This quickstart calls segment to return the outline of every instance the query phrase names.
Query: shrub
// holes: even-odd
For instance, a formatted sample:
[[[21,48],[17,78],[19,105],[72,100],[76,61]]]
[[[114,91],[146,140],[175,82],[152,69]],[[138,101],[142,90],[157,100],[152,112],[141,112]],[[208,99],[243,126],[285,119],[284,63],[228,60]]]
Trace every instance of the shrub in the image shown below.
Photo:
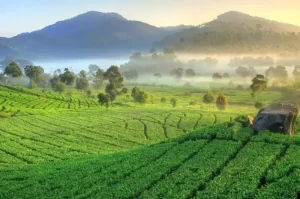
[[[65,85],[61,82],[57,82],[55,86],[55,91],[60,92],[60,93],[64,92],[65,89]]]
[[[124,88],[126,87],[122,88],[121,93],[123,94],[127,94],[129,92],[128,88]]]
[[[237,117],[234,119],[234,121],[239,123],[243,126],[241,127],[245,127],[249,126],[249,121],[248,117],[244,115],[241,115]]]
[[[149,97],[148,93],[145,92],[140,90],[138,87],[134,87],[132,90],[131,96],[132,96],[135,102],[142,103],[146,103],[146,102]]]
[[[208,104],[210,104],[214,102],[215,101],[215,97],[212,95],[214,94],[208,93],[204,95],[203,98],[203,103]]]
[[[98,96],[98,101],[101,106],[105,105],[108,109],[110,98],[111,97],[107,94],[99,93]]]
[[[87,90],[87,97],[90,98],[91,98],[92,94],[92,91],[91,90]]]
[[[177,100],[173,98],[170,100],[170,102],[172,105],[172,107],[176,107],[177,103]]]
[[[226,109],[228,105],[228,101],[227,96],[226,96],[223,94],[219,94],[216,101],[216,105],[219,110],[226,110]]]
[[[161,103],[166,103],[167,101],[168,100],[164,97],[161,98]]]

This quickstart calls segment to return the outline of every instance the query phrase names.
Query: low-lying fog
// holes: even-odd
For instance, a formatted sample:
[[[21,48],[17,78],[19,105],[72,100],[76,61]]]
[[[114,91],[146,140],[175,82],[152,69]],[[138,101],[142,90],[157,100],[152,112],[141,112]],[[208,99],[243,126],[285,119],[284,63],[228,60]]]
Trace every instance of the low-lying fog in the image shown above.
[[[78,73],[82,70],[84,70],[88,71],[88,67],[91,63],[92,64],[98,65],[101,69],[108,69],[111,65],[115,65],[119,66],[124,63],[128,61],[128,59],[124,58],[110,58],[104,59],[106,58],[92,59],[82,59],[64,60],[60,60],[54,61],[56,60],[48,61],[41,61],[43,60],[34,61],[34,65],[41,66],[44,68],[46,73],[52,73],[56,70],[59,69],[63,70],[65,68],[69,68],[69,69],[77,74]]]
[[[68,68],[72,71],[77,74],[82,70],[88,71],[89,65],[94,64],[104,70],[108,69],[111,65],[121,66],[121,73],[135,69],[138,73],[138,78],[132,79],[127,79],[125,83],[165,85],[174,86],[181,86],[185,85],[190,86],[195,86],[204,88],[208,88],[214,85],[226,86],[249,85],[252,77],[244,78],[237,75],[236,70],[239,64],[235,65],[228,64],[235,58],[241,59],[249,57],[256,59],[262,58],[264,59],[267,57],[271,59],[271,64],[265,64],[262,66],[253,66],[257,74],[265,74],[265,71],[270,67],[280,65],[285,66],[288,72],[290,81],[294,80],[293,74],[294,66],[297,65],[298,61],[290,61],[284,62],[285,58],[274,56],[276,55],[214,55],[188,54],[174,55],[178,58],[169,58],[167,54],[157,54],[155,59],[152,54],[146,53],[145,54],[141,54],[139,58],[135,60],[132,57],[106,58],[62,60],[44,61],[33,61],[34,65],[41,66],[45,69],[45,72],[53,74],[55,70],[60,69]],[[181,79],[170,75],[171,68],[183,68],[183,70],[191,68],[195,71],[196,75],[188,78],[184,74]],[[212,80],[212,76],[214,73],[218,73],[222,75],[227,72],[230,76],[230,78],[224,78],[221,80]],[[209,57],[210,61],[216,61],[216,64],[206,64],[204,60]],[[159,73],[162,77],[155,77],[154,73]]]

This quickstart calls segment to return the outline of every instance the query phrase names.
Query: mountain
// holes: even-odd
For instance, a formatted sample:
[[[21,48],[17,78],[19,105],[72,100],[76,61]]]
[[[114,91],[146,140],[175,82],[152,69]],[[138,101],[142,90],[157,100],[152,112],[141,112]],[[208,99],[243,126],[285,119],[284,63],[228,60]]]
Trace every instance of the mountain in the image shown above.
[[[234,44],[234,42],[238,45],[250,44],[279,45],[300,45],[300,27],[290,24],[270,20],[259,17],[255,17],[250,15],[235,11],[231,11],[220,15],[215,19],[210,22],[186,29],[167,36],[160,41],[155,43],[155,47],[171,47],[178,51],[195,51],[201,49],[207,51],[207,48],[202,48],[206,45],[219,45],[219,47],[224,47],[230,45]],[[295,36],[292,40],[289,36],[293,35]],[[238,42],[234,41],[240,39]]]
[[[138,49],[149,49],[154,41],[160,40],[170,32],[142,22],[128,20],[116,13],[104,13],[91,11],[66,20],[60,21],[54,24],[33,32],[20,34],[12,38],[6,39],[9,45],[16,46],[19,51],[28,53],[33,55],[66,56],[72,56],[76,57],[79,55],[84,54],[98,55],[102,52],[108,52],[116,50],[121,51],[134,51]]]
[[[216,21],[229,23],[244,24],[251,28],[256,29],[257,24],[260,24],[263,29],[266,30],[272,30],[276,32],[298,32],[300,31],[300,27],[295,25],[275,21],[266,19],[261,17],[251,16],[251,15],[235,11],[231,11],[225,13],[218,16],[217,17]]]

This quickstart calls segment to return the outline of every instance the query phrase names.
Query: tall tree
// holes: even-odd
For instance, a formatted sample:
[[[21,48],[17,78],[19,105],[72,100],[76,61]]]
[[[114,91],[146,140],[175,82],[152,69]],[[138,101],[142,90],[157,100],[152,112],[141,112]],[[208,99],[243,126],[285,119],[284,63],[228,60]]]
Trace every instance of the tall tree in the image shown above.
[[[110,100],[110,96],[108,94],[100,93],[98,95],[98,101],[101,106],[105,105],[108,110]]]
[[[99,68],[100,70],[100,67],[94,64],[90,64],[88,68],[89,68],[89,73],[91,74],[95,73]]]
[[[109,83],[106,87],[105,92],[109,95],[112,102],[114,101],[118,92],[118,89],[122,88],[124,86],[123,83],[124,79],[121,74],[119,69],[120,68],[114,65],[107,69],[107,70],[104,74],[104,79],[108,80],[109,82]]]
[[[258,74],[257,76],[252,79],[252,83],[250,87],[252,91],[252,94],[250,95],[255,96],[257,93],[257,102],[260,102],[260,94],[261,92],[266,90],[267,88],[267,82],[264,75]]]
[[[23,74],[20,68],[17,63],[13,62],[9,64],[5,69],[4,74],[6,75],[10,75],[14,78],[17,78],[23,75]]]
[[[175,68],[171,70],[170,75],[178,79],[181,79],[183,75],[184,70],[182,69],[184,68]]]
[[[282,66],[277,66],[274,68],[275,67],[271,67],[267,70],[266,70],[265,74],[268,79],[273,79],[281,83],[286,83],[288,79],[288,73],[286,69],[286,67]]]
[[[80,90],[82,93],[83,89],[85,91],[88,89],[89,83],[88,81],[86,72],[83,70],[81,71],[80,72],[78,78],[76,80],[76,89]]]
[[[212,75],[212,79],[215,80],[222,80],[223,76],[222,75],[218,73],[215,73]]]
[[[237,75],[238,75],[244,78],[248,77],[252,74],[251,73],[248,68],[247,68],[243,66],[239,66],[236,70]]]
[[[204,95],[202,100],[203,102],[203,103],[211,105],[215,100],[215,98],[213,94],[212,93],[208,93]]]
[[[104,72],[103,70],[99,68],[96,72],[96,73],[92,75],[92,82],[93,86],[97,91],[98,93],[99,89],[101,89],[102,88],[104,80]]]
[[[38,81],[42,81],[42,80],[40,76],[40,75],[44,73],[44,69],[43,68],[39,66],[27,65],[24,70],[25,71],[25,75],[30,79],[30,85],[36,84],[41,82]]]
[[[219,110],[224,110],[226,109],[228,105],[228,101],[227,96],[226,96],[223,94],[219,94],[216,100],[216,105]]]
[[[196,74],[194,70],[192,69],[188,69],[184,71],[186,72],[185,73],[186,77],[194,77]]]
[[[134,87],[132,90],[131,95],[133,98],[135,102],[141,103],[141,104],[146,102],[149,96],[148,93],[145,92],[141,90],[137,87]]]
[[[76,75],[67,68],[65,68],[64,73],[60,75],[59,74],[60,81],[64,83],[69,86],[70,86],[71,84],[72,86],[75,81]]]

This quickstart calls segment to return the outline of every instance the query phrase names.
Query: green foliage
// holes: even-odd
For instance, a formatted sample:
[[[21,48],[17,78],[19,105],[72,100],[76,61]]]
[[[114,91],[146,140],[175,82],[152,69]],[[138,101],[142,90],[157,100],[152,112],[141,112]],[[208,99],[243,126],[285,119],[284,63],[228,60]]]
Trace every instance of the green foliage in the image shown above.
[[[146,102],[149,97],[148,93],[145,93],[147,92],[141,90],[137,87],[134,87],[132,90],[131,95],[133,98],[135,102],[142,103],[146,103]]]
[[[211,104],[214,103],[215,99],[214,95],[212,93],[208,93],[203,96],[203,101],[202,99],[203,103],[207,104]]]
[[[17,63],[13,62],[11,63],[5,68],[4,73],[6,75],[10,75],[14,78],[17,78],[23,75],[23,74],[20,68]]]
[[[81,70],[79,76],[76,80],[76,89],[83,91],[84,90],[85,92],[88,88],[89,84],[86,73],[83,69],[82,72]]]
[[[156,73],[155,72],[154,77],[161,78],[162,78],[162,75],[160,73]]]
[[[119,89],[123,87],[123,80],[124,80],[120,72],[119,67],[115,66],[111,66],[104,74],[104,79],[105,79],[109,81],[109,83],[106,87],[105,91],[110,97],[111,101],[114,101],[116,98],[118,92],[117,89]]]
[[[104,72],[103,70],[99,68],[100,69],[97,69],[95,74],[92,75],[92,83],[94,88],[98,91],[103,87],[104,77]]]
[[[56,91],[60,93],[64,92],[65,90],[65,84],[61,83],[63,82],[57,81],[59,82],[56,82],[54,89]]]
[[[177,105],[177,100],[173,98],[170,100],[170,102],[173,108],[175,108]]]
[[[227,96],[226,96],[223,94],[219,94],[216,100],[216,105],[219,110],[224,110],[226,109],[228,105],[228,101]]]
[[[230,74],[228,73],[224,73],[223,76],[224,79],[229,79],[230,78]]]
[[[59,74],[60,81],[66,84],[67,85],[73,85],[74,81],[75,83],[76,75],[67,68],[65,68],[64,73],[60,75]]]
[[[166,103],[167,101],[168,100],[164,97],[162,97],[160,101],[162,102],[160,103]]]
[[[43,84],[44,77],[43,76],[44,70],[41,66],[37,66],[27,65],[24,70],[25,71],[25,75],[30,79],[30,83],[29,87],[31,88],[35,88],[39,85],[42,86]]]
[[[247,68],[243,66],[239,66],[236,70],[237,75],[238,75],[244,78],[247,77],[249,77],[251,74],[250,70]]]
[[[234,120],[234,121],[239,123],[243,126],[241,127],[245,127],[249,126],[249,121],[248,117],[244,115],[239,115],[241,116],[237,116]]]
[[[33,89],[37,88],[37,85],[32,79],[29,84],[29,88]]]
[[[253,95],[258,94],[258,101],[260,101],[260,100],[259,96],[260,92],[267,90],[267,81],[265,79],[264,75],[262,75],[258,74],[257,76],[252,79],[252,83],[250,87],[252,91]]]
[[[87,97],[90,98],[92,97],[92,91],[91,90],[87,90]]]
[[[98,101],[101,106],[105,106],[104,105],[108,108],[109,107],[110,97],[108,94],[99,93],[98,96]]]
[[[124,87],[123,89],[122,87],[121,93],[123,94],[127,94],[129,91],[129,89]]]
[[[182,78],[184,70],[182,69],[184,68],[175,68],[171,70],[170,75],[178,79]]]
[[[51,88],[55,90],[56,85],[60,80],[59,76],[55,75],[49,80]]]
[[[212,79],[215,80],[222,80],[223,76],[222,75],[218,73],[215,73],[212,75]]]
[[[286,67],[282,66],[277,66],[275,67],[271,67],[267,70],[266,70],[265,74],[268,79],[273,79],[274,81],[286,84],[287,82],[288,77],[288,73],[286,69]]]
[[[185,72],[186,77],[194,77],[196,74],[194,70],[192,69],[186,69]]]

